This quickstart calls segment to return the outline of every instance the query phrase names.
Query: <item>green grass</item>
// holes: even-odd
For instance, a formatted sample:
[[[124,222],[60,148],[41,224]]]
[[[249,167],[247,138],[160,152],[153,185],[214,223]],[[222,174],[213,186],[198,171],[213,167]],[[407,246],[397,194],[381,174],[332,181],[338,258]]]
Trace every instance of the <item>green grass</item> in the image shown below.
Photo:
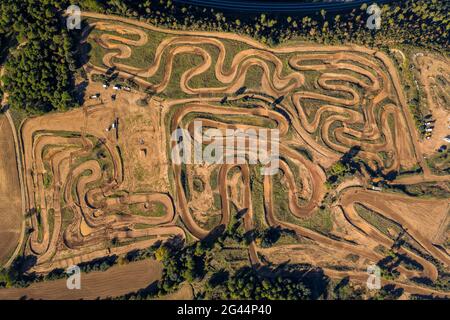
[[[384,217],[378,213],[363,206],[359,204],[355,204],[355,209],[360,216],[370,224],[384,234],[390,238],[395,240],[397,236],[402,230],[401,226],[391,220]],[[393,235],[387,230],[390,229],[396,233]]]
[[[38,225],[38,242],[41,242],[43,238],[43,232],[42,215],[41,209],[39,206],[36,210],[37,219]]]
[[[26,111],[21,109],[11,108],[9,111],[14,124],[15,128],[17,132],[20,132],[20,127],[23,121],[29,116],[27,112]]]
[[[430,157],[426,159],[427,164],[428,166],[434,174],[441,175],[446,175],[450,174],[450,149],[448,149],[442,153],[438,153],[438,152],[434,154]]]
[[[133,51],[132,55],[126,59],[119,59],[114,62],[118,62],[138,68],[144,68],[149,66],[153,63],[156,50],[159,45],[161,41],[168,37],[166,34],[154,31],[146,30],[149,40],[144,46],[138,47],[131,47]],[[107,32],[113,34],[113,32]],[[122,35],[119,36],[123,37]]]
[[[43,182],[44,188],[48,189],[51,186],[53,178],[52,179],[52,174],[50,172],[46,172],[45,174],[44,172],[43,178]]]
[[[68,208],[62,208],[61,212],[62,220],[62,230],[65,230],[72,222],[74,218],[74,214],[72,210]]]
[[[51,238],[53,233],[54,225],[54,218],[55,212],[53,208],[52,208],[47,211],[47,217],[49,229],[49,238]]]
[[[193,187],[194,191],[199,192],[203,192],[204,190],[204,185],[203,181],[199,178],[198,177],[194,177],[193,182]]]
[[[399,192],[407,195],[413,197],[418,197],[427,199],[428,198],[433,198],[446,199],[450,198],[450,192],[448,191],[450,187],[450,183],[441,182],[439,183],[423,183],[411,185],[391,185],[391,188],[386,190],[390,191]]]
[[[135,179],[140,182],[141,182],[145,181],[146,175],[147,177],[147,173],[146,171],[140,163],[137,163],[133,170],[133,174]]]
[[[205,223],[200,223],[200,226],[205,229],[207,230],[211,230],[215,227],[218,226],[221,220],[221,215],[209,215]]]
[[[216,192],[214,192],[213,197],[213,201],[214,209],[219,210],[223,209],[222,208],[221,198],[220,193]]]
[[[218,186],[219,168],[220,167],[215,167],[211,173],[209,182],[212,190],[216,190]]]
[[[191,199],[191,194],[190,190],[189,185],[187,174],[187,169],[186,164],[183,163],[181,166],[181,172],[180,177],[182,185],[184,189],[185,196],[187,201],[190,201]]]
[[[187,124],[195,120],[200,118],[218,121],[227,124],[240,124],[249,125],[266,128],[270,128],[271,129],[276,127],[276,122],[268,118],[256,116],[240,115],[219,115],[207,113],[191,112],[183,118],[183,124]]]
[[[138,204],[132,204],[128,206],[128,208],[133,215],[136,215],[150,217],[163,217],[166,213],[166,209],[165,207],[162,203],[158,202],[154,202],[156,203],[152,203],[151,207],[149,210],[141,209],[140,205]]]

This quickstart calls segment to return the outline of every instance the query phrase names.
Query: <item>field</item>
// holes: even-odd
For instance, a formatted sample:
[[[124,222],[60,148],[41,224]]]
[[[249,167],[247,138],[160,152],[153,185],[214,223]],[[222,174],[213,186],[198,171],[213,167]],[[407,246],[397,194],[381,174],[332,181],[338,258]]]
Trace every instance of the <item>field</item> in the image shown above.
[[[5,115],[0,115],[0,147],[3,153],[0,162],[0,252],[0,265],[7,263],[17,246],[21,235],[22,224],[23,216],[21,202],[21,191],[19,182],[18,169],[15,153],[15,141],[14,143],[12,128]]]
[[[81,290],[67,290],[66,283],[66,279],[57,280],[49,282],[39,283],[33,284],[26,288],[12,288],[0,290],[0,299],[25,299],[62,300],[77,300],[82,299],[86,300],[105,299],[124,295],[131,291],[136,291],[145,288],[154,282],[158,280],[161,275],[161,265],[155,261],[146,260],[127,265],[113,267],[107,271],[101,272],[94,272],[87,274],[81,274]],[[137,278],[136,274],[140,275]]]
[[[425,141],[419,135],[403,91],[401,78],[393,61],[383,52],[357,46],[288,45],[270,48],[248,38],[226,33],[186,32],[159,29],[143,22],[85,12],[87,24],[83,40],[89,60],[85,68],[90,81],[85,93],[86,102],[81,108],[27,119],[20,128],[27,220],[31,232],[24,245],[24,254],[38,258],[31,271],[41,273],[106,256],[122,254],[173,238],[201,240],[219,225],[229,225],[238,213],[242,215],[245,231],[279,228],[292,230],[297,237],[267,248],[252,240],[248,247],[249,262],[256,268],[269,264],[306,263],[319,267],[332,278],[350,276],[352,280],[365,283],[367,266],[384,260],[387,256],[406,257],[422,267],[413,269],[400,263],[396,268],[397,277],[383,277],[383,284],[396,284],[407,292],[445,296],[448,292],[413,280],[427,278],[432,282],[441,281],[450,266],[448,247],[449,199],[445,195],[420,197],[397,192],[394,186],[439,183],[448,191],[449,174],[432,171],[425,157],[433,154],[442,140]],[[177,129],[185,129],[195,141],[195,121],[201,121],[204,127],[224,132],[228,129],[279,129],[279,168],[275,175],[261,175],[262,164],[249,164],[248,143],[235,149],[245,155],[242,164],[176,164],[169,153],[176,143],[170,136]],[[429,107],[438,120],[436,136],[443,135],[449,124],[438,119],[448,118],[448,77],[435,76],[437,84],[430,85],[427,72],[421,80],[429,99]],[[17,218],[9,228],[2,224],[1,238],[11,229],[14,235],[20,235],[20,184],[3,177],[10,189],[0,194],[16,194],[15,207],[8,206]],[[336,163],[353,166],[354,172],[330,182],[330,171],[338,175]],[[97,77],[132,88],[128,91],[102,87],[102,81],[93,81]],[[11,239],[9,247],[1,250],[0,262],[8,258],[20,239]],[[125,294],[121,291],[105,289],[103,296]],[[446,63],[426,71],[440,73],[447,67]],[[185,287],[179,296],[192,296]],[[29,297],[40,297],[30,288]],[[29,291],[13,291],[15,297]],[[96,99],[88,98],[97,93],[102,95]],[[0,176],[5,175],[0,162]]]

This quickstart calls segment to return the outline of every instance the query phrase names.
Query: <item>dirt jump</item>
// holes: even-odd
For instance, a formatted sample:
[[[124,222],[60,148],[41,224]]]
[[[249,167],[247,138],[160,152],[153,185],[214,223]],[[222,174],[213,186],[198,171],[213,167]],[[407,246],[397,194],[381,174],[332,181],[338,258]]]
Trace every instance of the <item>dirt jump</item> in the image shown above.
[[[287,261],[317,265],[332,277],[343,277],[346,272],[358,281],[367,276],[367,266],[382,261],[392,252],[413,264],[400,263],[396,268],[399,274],[393,279],[382,280],[403,287],[407,291],[443,295],[449,293],[428,287],[416,280],[425,278],[435,281],[450,267],[450,257],[443,240],[448,234],[449,200],[435,198],[421,199],[401,194],[369,190],[368,170],[385,174],[426,168],[417,131],[405,100],[400,78],[393,62],[382,52],[357,46],[329,46],[307,45],[268,47],[248,38],[226,33],[177,31],[160,29],[143,22],[91,13],[82,13],[88,24],[84,41],[90,45],[91,59],[86,67],[89,76],[115,73],[116,77],[133,81],[137,88],[117,93],[118,98],[110,99],[113,90],[91,81],[86,95],[101,92],[102,98],[88,102],[80,109],[28,119],[21,127],[26,191],[26,210],[32,231],[26,244],[26,253],[37,256],[36,272],[46,272],[106,255],[119,254],[174,237],[203,239],[216,227],[230,223],[232,215],[242,214],[246,231],[275,227],[294,230],[298,241],[265,249],[252,242],[249,247],[249,257],[254,266]],[[177,164],[171,161],[170,151],[178,143],[170,137],[175,130],[184,129],[197,143],[195,121],[202,123],[204,131],[212,129],[225,134],[231,129],[277,129],[279,133],[279,168],[274,175],[259,175],[264,165],[250,163],[252,136],[232,151],[242,154],[241,162],[222,164]],[[345,182],[334,190],[326,189],[327,170],[345,154],[354,148],[367,167],[352,183]],[[311,223],[324,208],[329,209],[333,226],[326,232],[311,227]],[[208,148],[208,142],[202,141],[201,148]],[[145,99],[146,106],[137,105]]]

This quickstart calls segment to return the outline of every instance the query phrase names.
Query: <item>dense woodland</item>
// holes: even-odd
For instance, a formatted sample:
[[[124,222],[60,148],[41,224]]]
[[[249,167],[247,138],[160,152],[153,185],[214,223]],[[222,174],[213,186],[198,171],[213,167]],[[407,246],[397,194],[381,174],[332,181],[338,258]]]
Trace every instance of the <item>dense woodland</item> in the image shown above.
[[[2,0],[0,6],[0,41],[6,45],[11,44],[4,65],[3,90],[9,94],[9,102],[12,108],[24,109],[30,113],[40,113],[55,110],[65,110],[75,105],[74,96],[74,84],[73,73],[75,69],[75,61],[72,54],[73,44],[61,15],[56,0]]]

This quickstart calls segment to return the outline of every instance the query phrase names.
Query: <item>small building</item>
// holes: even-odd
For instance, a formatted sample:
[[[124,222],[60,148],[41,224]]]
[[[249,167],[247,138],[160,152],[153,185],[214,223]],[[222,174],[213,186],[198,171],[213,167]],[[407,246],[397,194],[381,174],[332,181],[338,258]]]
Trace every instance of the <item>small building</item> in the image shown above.
[[[103,83],[103,88],[107,89],[109,87],[109,83]]]
[[[113,89],[116,90],[121,90],[122,87],[119,85],[114,85]]]
[[[97,94],[93,95],[90,96],[90,99],[97,99],[101,96],[100,95],[98,92]]]
[[[444,140],[444,141],[448,143],[450,143],[450,135],[448,135],[442,139]]]
[[[129,87],[125,87],[123,88],[125,91],[129,91],[127,92],[131,91],[131,88]]]

